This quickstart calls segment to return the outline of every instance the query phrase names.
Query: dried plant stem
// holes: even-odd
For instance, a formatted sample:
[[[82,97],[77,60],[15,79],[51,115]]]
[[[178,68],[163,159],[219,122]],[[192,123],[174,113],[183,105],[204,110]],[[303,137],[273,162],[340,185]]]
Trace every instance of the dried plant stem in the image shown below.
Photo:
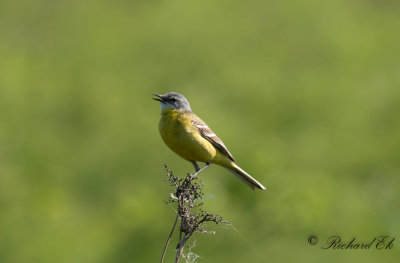
[[[169,236],[166,243],[162,254],[161,263],[165,262],[164,261],[165,256],[170,240],[175,228],[178,221],[179,215],[178,213],[175,220],[175,221]]]
[[[178,243],[177,252],[175,263],[178,263],[179,260],[181,255],[182,255],[183,249],[187,240],[190,238],[191,234],[188,234],[184,236],[183,240],[182,240]]]
[[[162,254],[161,263],[164,263],[165,254],[179,218],[180,218],[179,241],[176,248],[177,252],[175,259],[175,263],[178,263],[183,253],[184,246],[189,239],[195,232],[199,232],[205,234],[210,232],[205,229],[205,223],[210,222],[217,224],[222,223],[229,224],[229,222],[225,221],[222,217],[203,210],[200,206],[203,206],[204,194],[203,190],[204,184],[200,178],[197,175],[208,167],[209,163],[200,169],[194,164],[196,171],[194,174],[189,174],[184,178],[175,177],[165,164],[165,168],[167,175],[167,180],[174,189],[175,193],[171,193],[171,198],[165,203],[174,203],[177,207],[177,215],[172,229],[168,238]]]

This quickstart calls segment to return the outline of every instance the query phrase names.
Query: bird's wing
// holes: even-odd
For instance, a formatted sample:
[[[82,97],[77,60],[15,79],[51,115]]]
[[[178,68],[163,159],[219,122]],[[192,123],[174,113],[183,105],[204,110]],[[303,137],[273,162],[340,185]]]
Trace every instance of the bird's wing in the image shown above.
[[[219,139],[213,131],[209,128],[207,124],[195,115],[194,115],[192,119],[191,120],[191,124],[198,129],[198,130],[203,138],[204,138],[208,141],[217,149],[231,160],[234,162],[234,159],[232,155],[228,150],[224,144],[221,139]]]

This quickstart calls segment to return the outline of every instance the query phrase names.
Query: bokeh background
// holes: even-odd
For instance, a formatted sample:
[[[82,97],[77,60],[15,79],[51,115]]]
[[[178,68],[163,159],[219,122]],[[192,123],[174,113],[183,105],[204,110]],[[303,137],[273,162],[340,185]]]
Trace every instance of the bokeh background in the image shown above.
[[[158,262],[165,242],[175,217],[174,210],[162,202],[168,199],[170,189],[164,178],[163,164],[167,163],[177,176],[193,170],[191,164],[179,158],[164,145],[158,133],[159,105],[150,99],[152,93],[181,92],[188,98],[194,111],[222,138],[241,166],[268,187],[266,192],[253,192],[224,169],[212,165],[204,174],[207,210],[224,216],[234,227],[210,227],[216,235],[195,235],[193,253],[199,256],[197,262],[400,262],[400,118],[400,2],[395,0],[281,1],[224,1],[208,0],[132,1],[124,0],[102,1],[0,0],[0,263],[99,263]],[[321,250],[320,246],[330,235],[340,235],[345,242],[354,237],[361,241],[369,241],[380,234],[397,237],[392,250]],[[307,238],[312,233],[321,240],[317,246],[308,245]],[[167,256],[167,262],[173,262],[176,235]]]

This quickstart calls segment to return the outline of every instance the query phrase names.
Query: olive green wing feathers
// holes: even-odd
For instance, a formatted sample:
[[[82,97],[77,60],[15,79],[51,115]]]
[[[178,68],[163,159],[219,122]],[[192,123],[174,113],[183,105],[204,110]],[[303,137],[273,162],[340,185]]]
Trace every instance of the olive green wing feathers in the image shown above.
[[[206,139],[208,141],[217,149],[231,160],[234,162],[234,159],[232,155],[228,150],[224,144],[221,139],[218,138],[214,132],[210,129],[206,123],[196,116],[194,114],[194,116],[191,121],[191,124],[196,128],[197,128],[202,137]]]

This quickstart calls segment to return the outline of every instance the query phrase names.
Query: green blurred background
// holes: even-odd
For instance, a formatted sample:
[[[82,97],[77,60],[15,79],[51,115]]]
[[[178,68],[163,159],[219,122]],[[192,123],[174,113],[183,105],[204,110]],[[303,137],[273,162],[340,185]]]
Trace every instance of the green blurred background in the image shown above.
[[[400,117],[400,3],[394,0],[282,1],[220,1],[212,0],[130,1],[126,0],[102,1],[0,0],[0,263],[92,263],[158,262],[166,239],[175,217],[173,210],[162,202],[168,198],[170,189],[164,179],[163,163],[167,163],[177,176],[193,170],[191,164],[179,158],[164,145],[158,133],[160,106],[150,99],[152,93],[180,92],[188,98],[194,111],[220,136],[243,168],[268,187],[266,192],[253,192],[224,169],[212,165],[202,176],[206,184],[206,208],[223,216],[237,229],[212,227],[217,235],[196,235],[194,253],[200,256],[199,262],[400,262],[399,239],[392,250],[322,250],[307,243],[308,235],[315,234],[322,242],[331,235],[340,235],[346,241],[354,237],[363,242],[385,233],[400,238]],[[172,262],[176,240],[175,236],[166,260]]]

